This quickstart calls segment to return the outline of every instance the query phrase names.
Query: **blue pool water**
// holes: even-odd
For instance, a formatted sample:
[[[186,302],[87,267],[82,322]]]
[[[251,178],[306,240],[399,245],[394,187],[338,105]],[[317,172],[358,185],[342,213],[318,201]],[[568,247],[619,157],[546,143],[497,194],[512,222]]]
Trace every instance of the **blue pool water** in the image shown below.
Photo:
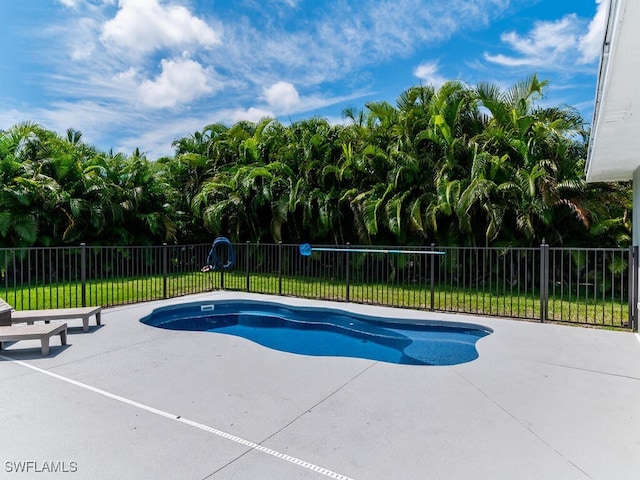
[[[239,336],[273,349],[305,355],[355,357],[400,364],[423,365],[452,365],[471,361],[477,358],[476,341],[492,332],[490,328],[474,324],[460,323],[428,323],[368,316],[338,310],[306,307],[297,307],[268,302],[244,300],[218,300],[188,303],[158,308],[141,320],[145,324],[166,329],[214,332]]]

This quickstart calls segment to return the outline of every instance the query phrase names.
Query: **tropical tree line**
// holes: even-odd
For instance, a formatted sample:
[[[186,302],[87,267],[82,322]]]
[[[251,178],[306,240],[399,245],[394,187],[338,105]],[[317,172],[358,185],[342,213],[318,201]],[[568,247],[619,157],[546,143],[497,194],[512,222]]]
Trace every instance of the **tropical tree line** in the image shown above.
[[[343,124],[331,124],[323,118],[312,118],[285,125],[269,117],[257,123],[244,121],[231,125],[213,124],[173,142],[174,155],[151,161],[138,151],[129,156],[100,151],[82,141],[81,133],[70,129],[64,137],[32,123],[18,124],[0,133],[0,246],[60,245],[65,244],[156,244],[160,242],[194,243],[222,235],[238,241],[427,245],[537,245],[543,240],[556,245],[616,246],[629,244],[631,196],[629,184],[586,184],[584,172],[588,135],[584,121],[573,107],[540,107],[547,83],[533,76],[506,90],[485,82],[474,87],[451,81],[436,89],[431,86],[414,86],[401,94],[394,105],[387,102],[371,102],[362,109],[345,109]]]
[[[148,244],[162,240],[176,238],[176,225],[172,207],[167,204],[167,190],[171,188],[158,173],[158,168],[138,151],[129,156],[100,151],[82,141],[80,132],[69,129],[63,137],[34,123],[20,123],[0,133],[0,247],[27,246],[52,246],[81,243],[112,245]]]

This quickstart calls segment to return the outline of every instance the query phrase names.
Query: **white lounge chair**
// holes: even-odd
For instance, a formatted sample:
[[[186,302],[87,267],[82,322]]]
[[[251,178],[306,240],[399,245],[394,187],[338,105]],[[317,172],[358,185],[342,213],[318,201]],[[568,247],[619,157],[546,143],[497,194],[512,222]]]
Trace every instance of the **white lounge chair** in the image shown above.
[[[0,325],[9,325],[19,323],[27,323],[27,325],[33,325],[35,321],[68,320],[81,318],[83,322],[83,332],[88,331],[89,325],[89,318],[94,315],[96,320],[96,325],[101,325],[101,306],[52,309],[28,310],[19,311],[13,310],[11,306],[0,298]],[[7,311],[8,309],[9,320],[7,320]]]
[[[66,345],[67,341],[67,324],[60,322],[48,323],[50,324],[0,326],[0,351],[3,347],[3,342],[8,341],[13,341],[33,339],[39,339],[41,343],[42,356],[47,356],[49,353],[49,342],[51,337],[56,334],[60,334],[61,345]]]
[[[7,326],[11,325],[11,319],[12,307],[8,304],[2,299],[0,297],[0,326]]]

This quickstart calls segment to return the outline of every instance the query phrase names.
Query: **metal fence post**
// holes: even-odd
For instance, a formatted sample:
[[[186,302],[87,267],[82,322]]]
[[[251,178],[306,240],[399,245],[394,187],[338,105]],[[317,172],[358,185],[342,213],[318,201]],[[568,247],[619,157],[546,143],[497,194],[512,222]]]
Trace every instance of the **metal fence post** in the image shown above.
[[[278,241],[278,274],[279,278],[278,283],[278,295],[282,295],[282,241]]]
[[[639,256],[638,246],[634,246],[633,249],[633,296],[634,308],[632,317],[633,321],[630,321],[630,325],[633,331],[638,332],[639,330],[638,312],[639,292],[639,271],[638,271],[640,259],[638,258]]]
[[[540,321],[545,322],[548,318],[548,304],[549,300],[548,296],[549,276],[549,246],[543,237],[540,249]]]
[[[86,307],[86,265],[86,243],[81,243],[81,285],[81,306]]]
[[[250,275],[249,264],[249,260],[250,242],[246,240],[245,256],[245,260],[246,282],[246,291],[250,293]]]
[[[350,268],[350,251],[349,253],[350,244],[348,241],[346,244],[346,271],[345,275],[346,291],[346,301],[349,302],[350,300],[350,274],[349,276]]]
[[[430,310],[434,311],[435,303],[435,285],[434,281],[435,271],[435,259],[436,255],[432,254],[428,256],[430,263]],[[435,243],[432,243],[430,249],[432,252],[435,251]]]
[[[27,250],[27,285],[29,294],[28,297],[28,304],[30,310],[31,308],[31,270],[32,272],[31,263],[32,261],[31,250]]]
[[[628,267],[629,271],[628,278],[628,306],[629,326],[632,331],[638,331],[638,287],[639,289],[638,280],[638,266],[639,268],[638,250],[638,246],[630,246],[628,255],[629,255]]]
[[[163,287],[163,299],[167,299],[168,297],[167,285],[168,277],[167,279],[168,273],[168,246],[166,242],[162,244],[162,265]]]

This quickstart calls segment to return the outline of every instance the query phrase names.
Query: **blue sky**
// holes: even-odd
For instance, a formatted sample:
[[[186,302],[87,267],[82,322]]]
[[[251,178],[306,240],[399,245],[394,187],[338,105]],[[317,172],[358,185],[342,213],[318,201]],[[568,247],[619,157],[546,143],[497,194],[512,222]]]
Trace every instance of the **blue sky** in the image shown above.
[[[0,46],[0,130],[23,121],[33,121],[62,134],[70,127],[83,132],[83,139],[99,148],[130,153],[137,147],[152,159],[173,153],[171,141],[218,122],[230,125],[240,120],[257,121],[268,115],[284,123],[320,115],[335,123],[341,122],[344,107],[362,108],[368,101],[395,101],[402,91],[420,83],[438,86],[447,80],[459,80],[471,85],[484,81],[506,87],[534,73],[550,82],[544,104],[574,106],[591,122],[599,58],[606,18],[607,0],[134,0],[0,0]]]

